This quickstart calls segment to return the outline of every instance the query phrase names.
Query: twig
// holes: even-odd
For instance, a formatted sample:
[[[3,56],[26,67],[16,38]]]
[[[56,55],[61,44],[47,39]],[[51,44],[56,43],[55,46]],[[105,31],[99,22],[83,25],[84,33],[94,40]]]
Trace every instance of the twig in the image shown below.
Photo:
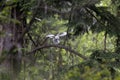
[[[107,47],[106,45],[107,41],[106,43],[107,39],[107,32],[105,32],[104,37],[104,50],[106,53],[106,49]]]
[[[27,34],[29,38],[35,46],[37,46],[35,42],[30,34],[31,33],[27,33]]]

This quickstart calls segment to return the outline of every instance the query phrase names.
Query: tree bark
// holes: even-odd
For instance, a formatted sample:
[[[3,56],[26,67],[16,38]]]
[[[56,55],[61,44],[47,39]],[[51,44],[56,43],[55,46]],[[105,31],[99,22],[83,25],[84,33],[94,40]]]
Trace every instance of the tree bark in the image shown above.
[[[2,23],[0,27],[0,31],[3,32],[3,36],[1,37],[0,38],[0,56],[2,60],[1,62],[0,60],[1,64],[0,66],[3,70],[3,73],[7,71],[7,74],[8,72],[11,80],[15,80],[21,69],[21,65],[22,51],[23,39],[19,40],[20,35],[21,36],[23,29],[23,14],[21,10],[20,12],[20,7],[18,4],[16,7],[12,7],[10,11],[11,11],[10,17],[11,15],[10,19],[13,19],[19,22],[19,23],[14,22],[16,21],[11,21],[7,23]],[[5,56],[4,58],[2,57]]]

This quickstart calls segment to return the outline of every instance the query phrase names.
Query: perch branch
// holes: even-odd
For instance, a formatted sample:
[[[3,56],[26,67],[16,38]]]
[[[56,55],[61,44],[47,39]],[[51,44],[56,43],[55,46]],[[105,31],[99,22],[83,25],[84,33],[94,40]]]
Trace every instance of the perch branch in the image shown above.
[[[59,45],[55,45],[53,44],[51,45],[46,45],[40,46],[27,53],[28,54],[30,54],[36,52],[38,50],[40,50],[44,48],[56,47],[62,49],[64,49],[80,57],[85,60],[89,60],[88,59],[87,57],[83,55],[78,52],[77,52],[74,50],[66,46]]]

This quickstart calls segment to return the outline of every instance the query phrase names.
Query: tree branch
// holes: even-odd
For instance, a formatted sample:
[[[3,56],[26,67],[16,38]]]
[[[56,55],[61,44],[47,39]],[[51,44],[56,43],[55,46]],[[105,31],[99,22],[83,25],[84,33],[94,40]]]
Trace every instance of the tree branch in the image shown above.
[[[31,33],[27,33],[27,34],[29,38],[35,46],[37,46],[35,42],[30,34]]]
[[[21,40],[24,36],[30,29],[34,21],[36,15],[38,11],[38,9],[40,5],[41,0],[38,0],[38,2],[37,7],[33,13],[32,20],[31,18],[30,22],[24,30],[20,37],[19,36],[19,41],[21,41]]]
[[[58,45],[53,45],[55,44],[49,45],[50,44],[46,45],[40,46],[34,49],[30,52],[27,53],[28,55],[37,51],[38,50],[45,48],[56,47],[62,49],[64,49],[80,57],[85,60],[89,60],[88,59],[87,57],[83,55],[78,52],[77,52],[70,48],[66,46]]]
[[[85,8],[88,13],[98,21],[101,25],[105,26],[104,23],[99,20],[89,9],[91,8],[87,9],[89,8]]]

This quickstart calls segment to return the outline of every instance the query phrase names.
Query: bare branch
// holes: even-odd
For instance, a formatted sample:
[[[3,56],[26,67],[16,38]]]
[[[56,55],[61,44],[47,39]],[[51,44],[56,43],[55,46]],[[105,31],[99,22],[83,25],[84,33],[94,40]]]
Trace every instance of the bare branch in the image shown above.
[[[34,53],[38,50],[40,50],[44,48],[56,47],[62,49],[64,49],[80,57],[85,60],[89,60],[88,59],[87,57],[83,55],[78,52],[77,52],[70,48],[66,46],[59,45],[55,45],[54,44],[50,45],[46,45],[40,46],[32,50],[33,51],[26,53],[29,54]]]

